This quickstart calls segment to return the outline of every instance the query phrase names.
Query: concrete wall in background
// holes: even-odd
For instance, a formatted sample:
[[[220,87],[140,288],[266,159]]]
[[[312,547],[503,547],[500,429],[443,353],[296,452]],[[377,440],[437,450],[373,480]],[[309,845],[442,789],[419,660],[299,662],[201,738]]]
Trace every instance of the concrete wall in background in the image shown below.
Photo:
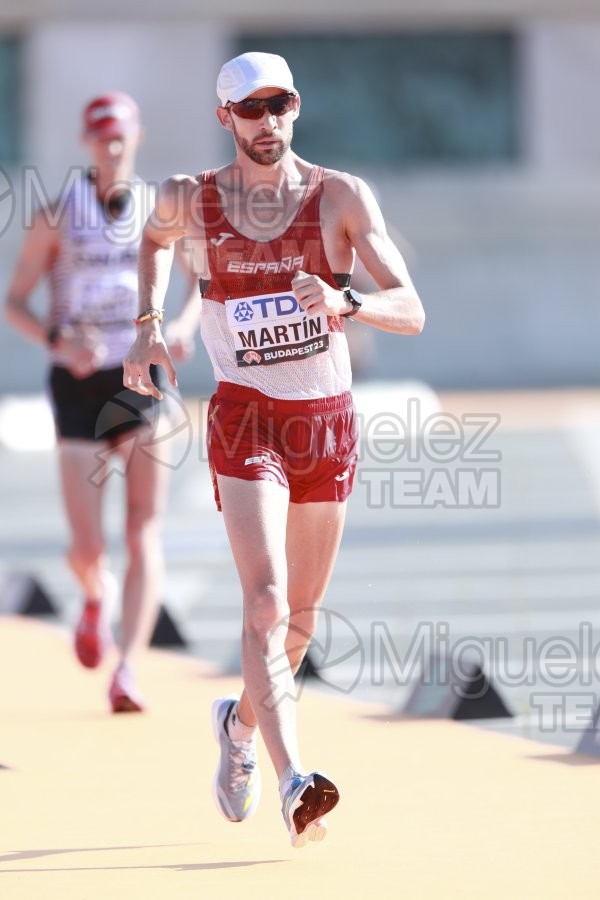
[[[600,184],[600,118],[597,114],[596,87],[600,80],[600,20],[525,17],[505,7],[504,25],[519,24],[522,86],[523,153],[519,165],[475,170],[359,171],[375,188],[392,231],[397,232],[428,313],[427,329],[417,340],[372,332],[375,349],[369,374],[376,377],[419,377],[439,388],[545,386],[600,383],[598,359],[600,260],[598,251]],[[214,76],[234,45],[236,30],[227,18],[204,19],[199,12],[197,19],[128,19],[117,26],[104,21],[34,21],[18,27],[27,34],[25,100],[27,121],[27,161],[37,164],[50,194],[58,189],[70,164],[85,162],[77,135],[81,106],[91,96],[114,85],[131,92],[139,101],[149,136],[139,155],[139,174],[158,181],[175,171],[193,172],[225,162],[231,150],[215,119]],[[41,349],[29,345],[0,323],[0,392],[36,391],[42,383],[45,365]],[[207,393],[213,378],[202,347],[195,361],[180,370],[183,391]],[[0,238],[0,283],[4,289],[21,237],[15,222]],[[448,16],[432,1],[421,8],[431,14],[431,25],[448,23]],[[389,22],[390,14],[374,10],[370,26]],[[178,278],[169,296],[169,308],[177,306]],[[475,0],[471,0],[469,22],[476,25]],[[12,172],[18,191],[20,173]],[[530,9],[546,9],[541,0]],[[575,4],[573,14],[587,7]]]
[[[130,93],[139,103],[148,137],[138,156],[140,172],[149,180],[163,179],[174,172],[195,172],[218,161],[223,151],[222,135],[214,111],[218,102],[214,89],[215,75],[229,49],[226,35],[216,25],[209,29],[191,28],[187,23],[127,22],[116,27],[106,22],[54,24],[37,27],[29,35],[26,52],[27,87],[26,92],[28,132],[25,140],[30,158],[53,183],[64,176],[65,165],[85,157],[78,141],[82,108],[89,99],[109,89],[119,88]]]

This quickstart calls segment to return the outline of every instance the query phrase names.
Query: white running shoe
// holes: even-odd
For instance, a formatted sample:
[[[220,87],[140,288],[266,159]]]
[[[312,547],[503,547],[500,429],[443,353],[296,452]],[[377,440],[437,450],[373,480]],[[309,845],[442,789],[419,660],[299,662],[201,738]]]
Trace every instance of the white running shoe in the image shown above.
[[[256,756],[256,738],[249,741],[232,741],[227,734],[226,725],[232,711],[239,698],[235,696],[216,699],[212,705],[212,722],[214,735],[220,746],[221,753],[213,784],[213,795],[220,811],[229,821],[236,822],[243,821],[254,813],[258,805],[261,791],[261,781]]]

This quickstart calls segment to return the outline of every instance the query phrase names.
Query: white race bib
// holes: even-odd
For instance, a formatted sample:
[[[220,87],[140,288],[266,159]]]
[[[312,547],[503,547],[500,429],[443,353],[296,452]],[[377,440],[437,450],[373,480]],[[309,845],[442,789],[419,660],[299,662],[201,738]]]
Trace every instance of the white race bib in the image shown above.
[[[71,321],[98,325],[128,322],[137,315],[137,272],[125,270],[113,273],[100,272],[94,277],[88,272],[75,273],[72,278],[70,288],[71,293],[70,312]]]
[[[303,310],[292,291],[274,294],[258,295],[242,299],[230,299],[225,302],[227,323],[233,337],[237,367],[295,361],[328,351],[329,346],[328,318],[325,314],[309,315]]]

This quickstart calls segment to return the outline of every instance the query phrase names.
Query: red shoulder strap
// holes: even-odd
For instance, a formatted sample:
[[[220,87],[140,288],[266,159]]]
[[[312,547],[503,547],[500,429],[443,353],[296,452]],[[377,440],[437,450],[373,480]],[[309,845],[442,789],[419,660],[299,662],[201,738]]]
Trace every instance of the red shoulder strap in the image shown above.
[[[201,181],[202,189],[201,193],[202,215],[206,232],[222,227],[223,221],[223,211],[221,201],[220,193],[216,183],[216,170],[212,169],[201,172]]]

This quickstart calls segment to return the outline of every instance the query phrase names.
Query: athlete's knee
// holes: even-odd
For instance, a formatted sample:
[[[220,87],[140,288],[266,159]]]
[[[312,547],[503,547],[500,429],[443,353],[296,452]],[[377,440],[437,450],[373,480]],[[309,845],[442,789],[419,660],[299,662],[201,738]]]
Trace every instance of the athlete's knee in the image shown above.
[[[79,533],[73,541],[67,554],[67,558],[72,568],[76,571],[93,568],[99,564],[104,552],[102,541],[84,533]]]
[[[244,599],[244,612],[243,629],[247,636],[263,641],[267,640],[270,635],[277,630],[280,624],[286,624],[286,614],[287,610],[283,594],[278,588],[269,585],[246,595]],[[285,633],[285,629],[282,630],[282,638]]]
[[[138,557],[147,550],[154,548],[159,539],[159,529],[158,518],[153,512],[136,509],[128,511],[125,530],[125,539],[128,553],[130,557]]]

